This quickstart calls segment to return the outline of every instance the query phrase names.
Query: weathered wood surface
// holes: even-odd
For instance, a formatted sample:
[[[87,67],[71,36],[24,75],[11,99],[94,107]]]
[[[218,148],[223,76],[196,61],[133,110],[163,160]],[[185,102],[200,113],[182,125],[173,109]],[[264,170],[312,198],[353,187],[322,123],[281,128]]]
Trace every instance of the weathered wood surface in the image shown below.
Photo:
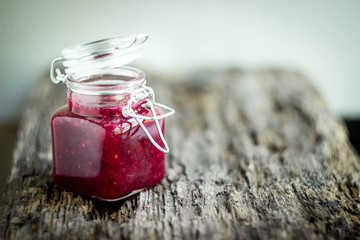
[[[167,158],[167,177],[159,184],[125,200],[113,203],[103,202],[61,190],[52,181],[52,162],[49,120],[52,112],[66,101],[65,87],[55,86],[47,79],[43,79],[33,93],[25,108],[14,156],[14,165],[0,206],[0,238],[9,239],[155,239],[226,239],[230,238],[277,239],[360,238],[360,195],[359,186],[360,160],[349,143],[345,127],[330,114],[318,93],[304,77],[296,73],[272,70],[247,73],[235,70],[219,72],[200,72],[188,77],[148,76],[148,83],[155,88],[159,101],[175,107],[177,111],[175,116],[167,120],[167,138],[172,151]]]

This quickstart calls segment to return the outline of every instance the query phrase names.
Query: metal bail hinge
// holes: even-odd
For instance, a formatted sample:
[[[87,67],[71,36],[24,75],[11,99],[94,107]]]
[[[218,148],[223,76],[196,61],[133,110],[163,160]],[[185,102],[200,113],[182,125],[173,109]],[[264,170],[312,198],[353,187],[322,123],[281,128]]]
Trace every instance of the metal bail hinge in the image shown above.
[[[153,89],[147,86],[142,86],[141,88],[135,91],[129,91],[130,95],[130,100],[128,101],[128,105],[123,108],[122,113],[125,118],[129,116],[134,118],[141,127],[149,139],[155,147],[164,153],[168,153],[169,149],[168,145],[163,134],[158,120],[165,118],[175,113],[175,110],[167,106],[155,102],[155,97]],[[141,120],[154,120],[160,137],[163,143],[165,148],[162,148],[153,138],[143,124]],[[147,116],[137,115],[132,108],[132,103],[136,103],[143,99],[148,100],[142,105],[145,107],[149,107],[152,113],[152,116]],[[157,106],[162,108],[168,110],[168,113],[157,116],[155,111],[154,106]]]
[[[67,77],[67,75],[66,74],[62,74],[59,68],[57,68],[55,69],[56,75],[56,77],[54,73],[55,64],[60,61],[63,61],[63,58],[57,58],[53,60],[51,64],[50,75],[51,80],[56,84],[58,84],[61,80],[61,82],[65,82]]]

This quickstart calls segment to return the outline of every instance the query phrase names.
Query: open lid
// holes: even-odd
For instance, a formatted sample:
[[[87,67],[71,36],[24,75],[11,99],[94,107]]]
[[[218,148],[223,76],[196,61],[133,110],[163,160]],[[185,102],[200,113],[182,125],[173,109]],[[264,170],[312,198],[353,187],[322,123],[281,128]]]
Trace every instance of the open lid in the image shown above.
[[[83,44],[81,44],[66,48],[61,51],[62,57],[53,60],[51,67],[51,78],[54,83],[57,83],[61,81],[65,82],[67,74],[79,73],[83,74],[86,73],[90,73],[95,70],[103,68],[108,68],[126,65],[127,64],[141,57],[141,53],[139,49],[143,43],[147,40],[148,36],[147,34],[140,34],[138,35],[124,35]],[[62,61],[65,73],[66,74],[61,74],[60,69],[56,69],[57,77],[54,76],[54,67],[56,63]]]

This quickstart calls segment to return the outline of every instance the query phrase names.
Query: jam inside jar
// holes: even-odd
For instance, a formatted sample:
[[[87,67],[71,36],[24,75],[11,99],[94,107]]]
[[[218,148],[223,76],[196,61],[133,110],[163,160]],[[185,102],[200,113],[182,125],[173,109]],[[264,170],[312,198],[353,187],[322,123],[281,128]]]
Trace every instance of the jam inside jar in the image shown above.
[[[121,199],[160,182],[165,176],[165,153],[169,151],[163,136],[164,132],[164,113],[151,97],[153,93],[151,88],[145,86],[145,74],[139,69],[120,66],[122,67],[101,68],[85,73],[75,73],[67,74],[65,81],[68,87],[68,104],[61,107],[53,115],[51,121],[51,127],[53,151],[53,165],[54,181],[59,187],[103,200],[112,201]]]

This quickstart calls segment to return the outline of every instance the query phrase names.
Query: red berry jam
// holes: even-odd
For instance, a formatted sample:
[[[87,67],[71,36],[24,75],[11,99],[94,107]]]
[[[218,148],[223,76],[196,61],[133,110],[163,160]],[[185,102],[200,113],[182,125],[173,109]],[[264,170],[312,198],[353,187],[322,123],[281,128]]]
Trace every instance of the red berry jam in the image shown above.
[[[53,148],[53,166],[55,183],[62,188],[101,199],[110,200],[119,198],[137,190],[155,185],[163,179],[165,172],[164,154],[153,145],[142,129],[133,118],[122,116],[122,109],[127,103],[129,96],[124,94],[118,95],[104,95],[94,96],[76,93],[68,90],[68,105],[63,106],[55,112],[51,120]],[[163,146],[154,121],[141,120],[150,134],[159,145]],[[153,115],[147,108],[141,107],[141,101],[132,107],[141,115]],[[164,133],[164,119],[158,120]],[[156,114],[161,115],[162,111],[155,107]]]

